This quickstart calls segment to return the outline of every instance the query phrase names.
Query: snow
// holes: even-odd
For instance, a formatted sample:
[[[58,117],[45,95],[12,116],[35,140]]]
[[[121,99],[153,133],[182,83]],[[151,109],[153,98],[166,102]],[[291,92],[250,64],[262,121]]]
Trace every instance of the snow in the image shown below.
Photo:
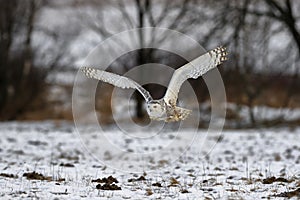
[[[131,135],[125,134],[117,128],[113,126],[104,131],[100,131],[97,126],[73,127],[75,125],[65,122],[44,121],[46,122],[20,122],[0,123],[1,134],[0,143],[0,173],[12,174],[18,178],[12,178],[0,176],[0,197],[4,199],[15,198],[30,199],[34,198],[49,199],[79,199],[83,198],[90,199],[110,198],[115,199],[155,199],[159,198],[168,199],[238,199],[258,199],[270,197],[299,188],[300,174],[300,129],[289,130],[289,128],[249,130],[224,130],[221,136],[212,131],[208,135],[206,130],[177,129],[172,126],[167,127],[160,132],[150,129],[146,133],[139,130],[132,130]],[[117,179],[122,190],[98,190],[93,179],[103,178],[111,175]],[[29,180],[22,174],[35,171],[45,176],[50,176],[52,180]],[[274,182],[270,184],[264,184],[263,180],[271,176],[286,178],[289,182]],[[127,180],[133,178],[137,179],[143,175],[146,180],[131,182]],[[154,186],[155,183],[160,183],[162,187]],[[147,162],[148,157],[153,158]],[[102,151],[107,147],[107,151]]]

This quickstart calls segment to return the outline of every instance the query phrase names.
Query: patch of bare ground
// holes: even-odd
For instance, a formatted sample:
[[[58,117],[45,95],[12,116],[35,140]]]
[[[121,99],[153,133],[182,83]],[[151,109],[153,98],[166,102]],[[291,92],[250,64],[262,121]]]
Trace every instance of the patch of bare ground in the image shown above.
[[[273,177],[269,177],[267,178],[262,180],[262,183],[265,184],[271,184],[275,182],[277,182],[290,183],[294,180],[289,180],[285,178],[281,177],[275,178],[277,177],[271,176]]]
[[[128,179],[128,182],[133,182],[140,181],[144,181],[147,179],[143,176],[138,177],[140,178],[132,178]]]
[[[41,180],[52,181],[52,177],[48,176],[45,176],[40,173],[38,173],[34,171],[32,172],[25,173],[24,172],[23,177],[25,177],[30,180]]]
[[[290,191],[284,192],[274,195],[274,197],[280,197],[291,198],[296,197],[300,198],[300,188],[297,188],[297,189]]]
[[[96,185],[96,189],[103,190],[121,190],[121,187],[120,187],[114,183],[119,183],[119,181],[115,178],[113,176],[109,176],[109,177],[100,178],[92,180],[92,182],[100,183]]]
[[[13,174],[1,173],[0,174],[1,177],[12,178],[17,178],[18,176]]]

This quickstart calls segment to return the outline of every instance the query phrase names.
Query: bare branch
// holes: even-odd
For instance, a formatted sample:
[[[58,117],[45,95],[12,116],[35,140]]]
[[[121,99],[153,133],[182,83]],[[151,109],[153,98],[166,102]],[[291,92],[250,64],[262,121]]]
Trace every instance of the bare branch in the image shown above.
[[[153,27],[157,26],[156,25],[153,15],[152,10],[152,1],[150,0],[146,0],[145,9],[147,15],[151,26]]]
[[[129,15],[125,7],[123,0],[118,0],[117,2],[119,10],[121,11],[122,15],[124,18],[125,22],[129,28],[133,28],[137,26],[136,25],[132,19]]]
[[[176,28],[179,24],[182,19],[183,19],[186,14],[188,10],[187,8],[190,1],[191,0],[184,0],[183,5],[179,5],[183,7],[181,8],[180,12],[177,15],[172,21],[172,23],[167,27],[170,29],[176,29]]]
[[[166,18],[167,14],[169,11],[171,7],[170,5],[173,0],[166,0],[163,6],[162,12],[160,14],[155,23],[157,27],[159,25],[160,25],[165,18]]]

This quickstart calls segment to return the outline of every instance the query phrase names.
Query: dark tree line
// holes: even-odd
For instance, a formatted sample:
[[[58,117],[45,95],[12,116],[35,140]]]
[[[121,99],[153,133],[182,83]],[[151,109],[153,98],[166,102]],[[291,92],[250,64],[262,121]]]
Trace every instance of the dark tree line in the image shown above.
[[[12,120],[27,109],[30,104],[40,93],[44,89],[46,76],[57,67],[59,61],[64,54],[64,45],[62,45],[67,43],[60,37],[59,31],[47,29],[47,24],[44,28],[37,23],[41,16],[40,15],[43,8],[49,4],[46,0],[1,0],[0,3],[0,120]],[[38,45],[34,45],[33,42],[37,34],[43,34],[45,40],[53,40],[53,46],[57,46],[59,50],[55,52],[51,51],[48,49],[44,50],[45,43],[41,41]],[[41,57],[47,54],[52,56],[51,61],[47,62],[44,59],[41,63],[37,60],[42,60]]]
[[[40,79],[44,78],[36,72],[33,61],[33,52],[31,47],[32,35],[36,15],[39,9],[38,1],[32,0],[20,1],[16,0],[12,0],[10,1],[1,1],[0,4],[0,69],[0,119],[13,119],[17,113],[21,111],[23,107],[27,105],[34,95],[40,85]]]
[[[280,82],[284,76],[289,77],[288,83],[285,86],[285,97],[281,99],[280,107],[288,107],[292,96],[295,95],[295,88],[298,88],[299,83],[298,79],[299,73],[300,49],[300,31],[297,27],[297,20],[300,21],[296,11],[299,6],[299,2],[290,0],[281,1],[273,0],[256,1],[254,0],[244,0],[241,5],[237,4],[230,5],[230,9],[238,14],[241,20],[236,26],[234,37],[235,46],[239,48],[235,49],[237,56],[242,49],[248,49],[248,53],[244,55],[244,59],[242,67],[245,71],[239,75],[241,76],[240,82],[244,89],[247,99],[247,104],[249,108],[249,114],[252,125],[257,123],[255,115],[253,111],[257,98],[261,97],[266,90]],[[285,42],[280,52],[273,53],[276,57],[268,62],[268,58],[272,50],[268,47],[273,36],[280,33],[285,33],[290,36],[290,40],[284,41],[281,39],[275,43]],[[260,59],[262,60],[261,65],[264,78],[260,78],[259,85],[255,84],[254,78],[257,77],[258,72],[256,72],[254,66],[258,64]],[[280,27],[276,29],[272,29],[276,23]],[[250,35],[257,37],[254,41],[248,38],[254,37]],[[239,62],[240,57],[235,57],[236,62]],[[252,52],[257,58],[257,60],[251,56]],[[254,53],[256,51],[261,53],[256,56]],[[286,71],[290,71],[290,75],[286,75]],[[250,46],[254,47],[252,50]],[[292,68],[294,64],[295,69]],[[283,116],[278,117],[282,118]]]
[[[177,1],[171,0],[131,0],[101,1],[91,0],[87,1],[76,0],[70,1],[74,9],[80,10],[79,14],[73,17],[78,19],[78,24],[73,25],[85,30],[89,29],[104,39],[117,32],[135,28],[152,27],[160,27],[172,29],[190,35],[199,41],[206,49],[210,49],[221,44],[227,46],[230,52],[229,61],[220,68],[225,84],[235,85],[233,96],[243,96],[243,101],[249,108],[249,116],[252,124],[256,124],[256,118],[253,109],[259,99],[277,82],[284,79],[286,71],[290,73],[284,100],[280,106],[285,107],[290,105],[291,97],[296,94],[294,89],[299,84],[300,36],[300,31],[298,27],[300,17],[297,11],[300,7],[299,1],[287,0],[182,0]],[[60,62],[65,55],[70,56],[66,51],[68,44],[74,41],[73,33],[80,32],[69,23],[67,27],[55,28],[50,30],[38,23],[44,7],[51,6],[55,9],[55,2],[44,0],[0,0],[0,119],[14,119],[19,113],[24,111],[29,103],[36,97],[43,88],[47,75],[55,70],[59,70]],[[175,68],[185,63],[179,58],[175,58],[167,53],[150,49],[140,49],[117,60],[124,72],[135,66],[147,63],[158,63],[171,64]],[[57,46],[50,51],[53,55],[50,62],[43,62],[41,51],[43,44],[39,46],[33,45],[36,34],[43,34]],[[136,117],[144,118],[143,99],[138,93],[136,97]],[[281,49],[273,49],[274,39],[278,35],[283,33],[289,37],[284,41]],[[198,86],[201,102],[209,97],[205,87],[199,87],[203,83],[191,81],[192,85]],[[143,48],[145,41],[145,34],[141,30],[137,36],[138,44]],[[119,13],[118,17],[112,19],[105,12],[107,8]],[[160,35],[153,35],[157,42],[163,42],[165,38]],[[84,9],[90,5],[91,9]],[[151,92],[152,86],[148,86]],[[91,13],[93,9],[96,13]]]

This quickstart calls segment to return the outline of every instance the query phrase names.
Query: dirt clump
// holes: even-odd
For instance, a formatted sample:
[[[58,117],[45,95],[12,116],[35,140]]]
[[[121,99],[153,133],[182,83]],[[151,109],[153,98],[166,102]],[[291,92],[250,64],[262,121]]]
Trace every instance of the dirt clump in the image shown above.
[[[138,177],[140,178],[134,178],[128,179],[128,182],[133,182],[140,181],[144,181],[147,179],[143,176]]]
[[[65,167],[75,167],[74,164],[68,163],[61,163],[60,166]]]
[[[24,172],[23,177],[25,177],[29,180],[43,180],[52,181],[52,178],[51,177],[47,177],[41,174],[34,171],[33,172],[25,173]]]
[[[152,186],[161,187],[162,187],[161,183],[157,182],[155,183],[153,183]]]
[[[292,191],[284,192],[273,196],[278,197],[285,197],[289,198],[296,197],[300,197],[300,188],[297,189]]]
[[[281,177],[277,178],[273,176],[272,177],[268,177],[268,178],[262,180],[262,183],[265,184],[271,184],[275,182],[279,182],[290,183],[291,181],[285,178]]]
[[[114,183],[119,183],[119,181],[115,178],[112,176],[108,176],[110,177],[99,178],[91,181],[93,182],[100,183],[96,185],[96,189],[103,190],[121,190],[121,187],[120,187]]]
[[[101,179],[102,178],[100,178],[92,180],[92,182],[103,183],[111,184],[114,183],[119,183],[119,181],[115,178],[111,176],[107,177],[108,178],[105,177]]]
[[[111,184],[106,183],[102,185],[100,184],[99,183],[96,187],[96,189],[105,190],[121,190],[121,187],[120,187],[113,183]]]
[[[17,178],[17,176],[13,174],[1,173],[0,174],[1,177],[12,178]]]

